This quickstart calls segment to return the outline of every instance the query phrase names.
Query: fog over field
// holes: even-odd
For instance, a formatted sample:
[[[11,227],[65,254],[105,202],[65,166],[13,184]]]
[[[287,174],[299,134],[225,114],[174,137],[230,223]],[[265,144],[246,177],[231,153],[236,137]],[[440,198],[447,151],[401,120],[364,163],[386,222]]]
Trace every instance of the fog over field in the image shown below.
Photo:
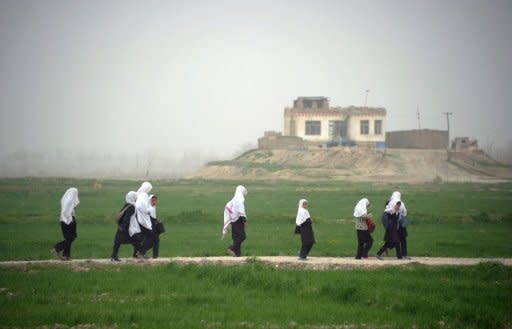
[[[464,136],[478,139],[479,145],[500,159],[512,154],[512,92],[512,2],[508,0],[484,1],[235,1],[34,1],[0,0],[0,176],[36,176],[175,177],[192,172],[206,161],[230,158],[254,146],[265,130],[283,131],[283,109],[299,96],[327,96],[333,106],[364,105],[367,95],[367,105],[387,108],[385,127],[388,131],[418,128],[417,109],[420,114],[421,128],[447,129],[446,112],[450,112],[451,137]]]

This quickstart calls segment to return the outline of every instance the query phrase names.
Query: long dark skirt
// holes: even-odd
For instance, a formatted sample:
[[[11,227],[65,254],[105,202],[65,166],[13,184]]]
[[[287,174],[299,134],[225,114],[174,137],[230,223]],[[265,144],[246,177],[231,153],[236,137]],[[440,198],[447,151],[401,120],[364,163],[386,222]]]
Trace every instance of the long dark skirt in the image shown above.
[[[111,258],[117,258],[121,244],[132,244],[134,251],[134,256],[138,252],[142,252],[141,248],[142,246],[141,244],[144,237],[140,234],[134,234],[131,238],[128,231],[128,230],[122,227],[119,227],[114,238],[114,243]]]
[[[402,259],[402,255],[399,242],[385,242],[385,244],[381,247],[377,253],[378,256],[382,256],[380,255],[386,250],[395,248],[396,250],[396,256],[398,259]]]
[[[245,228],[245,221],[241,219],[240,219],[235,222],[231,224],[233,244],[228,248],[233,251],[236,256],[240,256],[241,254],[241,245],[243,241],[245,241],[246,237]]]
[[[357,234],[358,246],[357,250],[356,259],[367,258],[368,258],[368,253],[371,248],[373,243],[373,239],[370,234],[368,230],[357,230]]]
[[[69,258],[71,251],[71,246],[72,242],[76,239],[77,235],[77,229],[75,217],[74,217],[70,224],[65,224],[64,222],[60,222],[61,229],[64,239],[64,240],[54,245],[54,249],[59,253],[63,250],[63,256]]]
[[[309,219],[300,226],[300,232],[302,245],[299,257],[302,259],[306,259],[315,242],[314,233],[313,234],[312,224],[310,219]]]
[[[140,250],[142,254],[146,254],[147,251],[153,247],[155,239],[156,232],[153,231],[153,229],[148,229],[144,227],[141,225],[140,227],[143,238],[142,245]]]
[[[398,236],[400,245],[401,253],[403,257],[407,257],[407,237],[408,235],[407,228],[403,227],[400,226],[398,229]]]
[[[151,216],[151,220],[153,229],[153,242],[152,246],[153,254],[153,258],[158,258],[159,254],[159,246],[160,238],[159,240],[160,232],[159,234],[156,230],[156,225],[158,224],[158,220],[152,217]]]

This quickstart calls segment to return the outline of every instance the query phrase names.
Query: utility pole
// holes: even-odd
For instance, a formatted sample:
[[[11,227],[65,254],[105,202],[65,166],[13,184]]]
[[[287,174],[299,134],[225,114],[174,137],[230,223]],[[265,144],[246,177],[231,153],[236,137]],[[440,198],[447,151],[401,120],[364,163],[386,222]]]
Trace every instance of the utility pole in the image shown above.
[[[366,89],[365,99],[364,106],[365,108],[367,105],[368,94],[370,90],[368,89]]]
[[[448,145],[449,143],[448,148],[450,145],[450,125],[449,116],[453,114],[452,112],[444,112],[442,113],[446,115],[447,123],[448,139]]]
[[[421,130],[420,118],[419,105],[417,105],[417,115],[418,125],[418,129]]]

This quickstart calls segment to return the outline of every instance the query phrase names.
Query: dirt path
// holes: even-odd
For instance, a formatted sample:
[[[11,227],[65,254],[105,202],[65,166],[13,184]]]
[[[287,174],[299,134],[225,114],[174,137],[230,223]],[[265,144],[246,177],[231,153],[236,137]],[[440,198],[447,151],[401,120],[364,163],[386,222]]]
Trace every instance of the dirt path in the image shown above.
[[[429,266],[469,266],[487,262],[499,263],[508,266],[512,266],[512,258],[452,258],[416,257],[409,260],[399,260],[390,257],[383,260],[379,260],[372,257],[366,260],[359,260],[349,257],[311,257],[306,261],[297,260],[298,257],[284,256],[233,257],[223,256],[216,257],[177,257],[142,260],[137,260],[128,258],[124,258],[118,263],[111,262],[110,259],[77,259],[69,261],[52,260],[6,261],[0,262],[0,267],[24,267],[30,265],[57,265],[68,266],[87,269],[91,267],[106,265],[116,265],[121,266],[125,264],[157,265],[173,263],[178,264],[197,264],[202,265],[209,264],[232,265],[240,265],[255,262],[259,262],[277,267],[292,268],[300,268],[316,270],[363,268],[377,268],[385,266],[399,266],[419,264]]]

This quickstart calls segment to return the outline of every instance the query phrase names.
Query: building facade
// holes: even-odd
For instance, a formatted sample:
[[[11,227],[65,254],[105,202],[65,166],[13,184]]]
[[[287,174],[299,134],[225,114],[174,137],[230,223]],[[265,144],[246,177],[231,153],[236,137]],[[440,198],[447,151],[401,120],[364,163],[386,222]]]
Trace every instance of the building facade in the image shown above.
[[[303,138],[307,142],[351,141],[358,143],[364,143],[385,142],[385,123],[386,111],[384,108],[368,107],[330,107],[328,98],[324,97],[299,97],[294,101],[293,106],[285,108],[284,113],[284,136],[295,136]]]

